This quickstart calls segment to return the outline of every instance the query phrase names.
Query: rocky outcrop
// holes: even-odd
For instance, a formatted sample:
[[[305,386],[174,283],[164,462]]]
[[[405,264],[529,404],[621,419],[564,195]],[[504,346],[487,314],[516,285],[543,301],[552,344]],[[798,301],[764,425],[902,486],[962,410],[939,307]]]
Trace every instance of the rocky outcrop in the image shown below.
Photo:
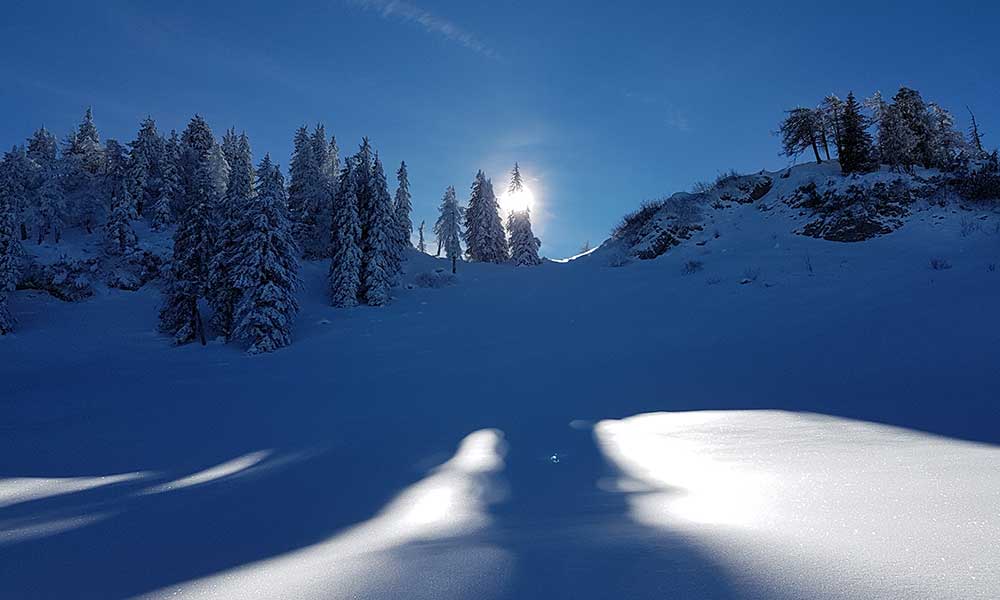
[[[826,240],[844,242],[857,242],[890,233],[903,225],[903,218],[909,214],[909,207],[916,198],[915,190],[900,178],[889,183],[879,182],[871,184],[858,183],[850,185],[844,190],[833,185],[820,192],[814,181],[802,186],[782,201],[794,208],[808,209],[814,218],[797,232],[802,235]]]

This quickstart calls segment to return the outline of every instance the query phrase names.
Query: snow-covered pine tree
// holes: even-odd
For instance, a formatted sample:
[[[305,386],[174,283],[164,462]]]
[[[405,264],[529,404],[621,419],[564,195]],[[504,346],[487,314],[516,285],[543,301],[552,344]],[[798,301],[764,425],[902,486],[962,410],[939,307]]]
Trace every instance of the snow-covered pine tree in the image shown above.
[[[129,162],[122,146],[115,139],[108,139],[106,143],[106,157],[105,188],[110,199],[110,207],[105,225],[105,250],[112,255],[125,255],[136,249],[137,237],[132,227],[132,220],[136,218],[135,206],[131,194],[127,175]]]
[[[392,262],[393,246],[395,242],[396,230],[392,199],[389,193],[383,166],[376,152],[369,182],[369,194],[366,213],[363,213],[361,287],[366,305],[381,306],[388,304],[394,276]]]
[[[540,240],[532,233],[529,210],[513,211],[509,217],[508,226],[510,233],[511,261],[517,266],[532,266],[541,264],[541,260],[538,255],[538,250],[540,246]]]
[[[61,162],[55,161],[40,172],[40,182],[35,192],[35,235],[38,244],[42,244],[48,236],[52,236],[54,243],[60,243],[65,224],[64,219],[66,210],[62,184],[60,176]]]
[[[104,168],[104,153],[93,118],[92,111],[88,108],[82,121],[76,131],[67,138],[63,154],[66,169],[63,176],[64,189],[74,223],[85,228],[88,233],[92,233],[96,224],[102,222],[106,207],[103,195],[101,174]]]
[[[926,104],[918,91],[903,86],[899,90],[893,100],[893,106],[902,125],[909,130],[914,141],[913,156],[913,161],[909,166],[913,164],[921,164],[926,168],[934,168],[933,135],[929,112]]]
[[[405,161],[403,161],[397,171],[397,179],[398,185],[395,193],[394,204],[394,217],[393,222],[394,228],[392,254],[392,271],[394,278],[402,271],[402,264],[406,257],[406,251],[412,248],[411,236],[413,227],[410,215],[412,208],[411,195],[409,189],[408,174]]]
[[[418,229],[418,244],[417,248],[418,252],[422,253],[426,253],[426,246],[424,236],[424,232],[425,222],[426,221],[422,220]]]
[[[448,186],[439,209],[440,214],[433,228],[438,240],[439,247],[443,247],[448,258],[452,260],[452,272],[456,272],[456,264],[462,253],[460,224],[462,220],[462,215],[457,200],[454,187]]]
[[[11,208],[15,225],[14,226],[20,240],[26,240],[28,236],[28,228],[32,218],[31,201],[32,192],[33,166],[23,146],[14,146],[2,159],[5,182],[5,188],[4,193]]]
[[[300,233],[303,256],[310,259],[319,259],[329,257],[330,247],[330,220],[332,197],[335,187],[332,181],[333,173],[336,167],[332,164],[330,155],[331,147],[327,142],[324,124],[317,124],[309,140],[311,150],[309,154],[308,175],[306,182],[307,189],[300,228]]]
[[[5,335],[14,331],[15,321],[9,309],[8,295],[15,289],[18,277],[18,262],[21,255],[21,251],[15,216],[13,201],[13,189],[17,182],[13,181],[4,160],[0,165],[0,335]]]
[[[471,188],[469,200],[464,215],[464,227],[463,236],[466,246],[466,256],[471,260],[482,261],[485,252],[481,245],[484,235],[481,231],[484,221],[483,215],[485,176],[481,169],[476,174]]]
[[[220,143],[220,147],[228,165],[232,168],[233,163],[236,159],[239,152],[239,137],[236,133],[235,127],[230,127],[224,134]]]
[[[848,173],[864,171],[871,167],[871,138],[866,129],[860,106],[852,92],[848,94],[846,102],[842,105],[838,119],[840,133],[838,145],[838,158],[843,172]]]
[[[232,268],[233,281],[242,294],[235,316],[235,335],[248,343],[248,354],[254,354],[272,351],[290,344],[293,322],[299,308],[294,294],[299,286],[297,256],[298,252],[287,215],[287,200],[284,179],[278,166],[271,163],[269,155],[265,155],[257,171],[257,187],[255,197],[245,209],[240,238]]]
[[[339,182],[340,168],[340,157],[338,145],[335,136],[331,135],[326,156],[326,162],[324,166],[324,171],[328,184],[330,185],[329,196],[331,204],[337,190],[337,186]]]
[[[205,332],[199,309],[199,300],[207,295],[211,258],[214,249],[212,211],[217,204],[216,174],[211,155],[216,144],[210,128],[201,116],[195,114],[181,138],[179,166],[182,195],[181,200],[182,210],[174,237],[173,260],[165,292],[166,298],[160,313],[160,329],[172,335],[176,344],[183,344],[198,338],[205,344]]]
[[[41,244],[49,234],[53,234],[57,243],[61,235],[64,206],[59,174],[58,143],[55,137],[43,127],[35,131],[28,141],[26,156],[31,166],[31,175],[29,185],[29,208],[26,220],[30,222],[38,243]]]
[[[331,303],[334,307],[349,307],[357,305],[360,287],[361,251],[360,247],[361,231],[356,188],[354,174],[355,163],[353,158],[348,158],[340,175],[332,210],[331,239],[331,261],[328,279]]]
[[[180,157],[180,142],[176,131],[171,131],[170,137],[165,141],[162,160],[160,166],[161,172],[157,188],[153,194],[155,199],[151,209],[151,225],[154,231],[161,231],[174,221],[174,216],[181,204],[182,192],[181,174],[179,169]]]
[[[214,142],[209,154],[209,161],[211,176],[211,182],[215,189],[215,196],[220,202],[224,199],[229,178],[230,167],[220,144]],[[218,204],[215,209],[220,209],[221,204]]]
[[[237,137],[234,132],[230,132],[231,137],[223,146],[229,156],[230,171],[220,224],[217,229],[218,233],[212,258],[209,285],[209,300],[214,312],[212,322],[217,331],[228,341],[232,336],[236,309],[241,297],[241,291],[235,281],[233,264],[245,259],[238,253],[251,247],[244,245],[247,225],[245,218],[253,202],[254,190],[254,172],[250,143],[245,133]]]
[[[893,103],[884,105],[881,114],[878,132],[878,149],[881,162],[895,170],[903,169],[909,172],[919,159],[917,155],[917,141],[911,129],[907,126],[897,105]]]
[[[162,185],[161,180],[163,175],[165,146],[164,140],[158,133],[155,122],[151,117],[147,117],[141,124],[135,139],[129,143],[130,169],[129,177],[130,185],[130,191],[135,201],[137,214],[141,217],[145,215],[147,210],[156,206]]]
[[[950,112],[934,102],[927,105],[930,130],[930,157],[932,166],[941,170],[952,171],[957,168],[960,156],[965,148],[965,141],[961,133],[955,129],[955,121]]]
[[[794,157],[811,148],[818,164],[823,163],[819,151],[819,147],[821,135],[821,119],[816,110],[801,107],[787,111],[787,116],[782,122],[779,130],[782,140],[783,154],[790,157]]]
[[[470,259],[482,262],[501,263],[508,259],[506,237],[499,211],[499,205],[491,182],[481,170],[476,175],[471,189],[470,200],[464,216],[465,226],[464,238],[466,242],[466,254]],[[523,185],[518,171],[516,176],[519,188]]]
[[[509,258],[509,247],[506,232],[500,214],[500,205],[495,193],[491,178],[487,178],[483,189],[484,199],[484,214],[486,221],[484,229],[487,234],[483,244],[489,262],[500,264],[506,262]],[[517,164],[515,162],[515,172],[518,185],[517,194],[523,189]]]
[[[290,214],[293,221],[293,232],[302,247],[307,227],[304,223],[306,217],[307,199],[311,187],[309,182],[313,161],[312,154],[313,148],[307,127],[301,126],[296,130],[293,140],[293,151],[289,166],[289,178],[288,201]]]
[[[366,235],[369,207],[372,197],[372,191],[373,151],[369,139],[364,136],[358,152],[354,157],[353,175],[358,203],[358,208],[362,231],[362,241]]]

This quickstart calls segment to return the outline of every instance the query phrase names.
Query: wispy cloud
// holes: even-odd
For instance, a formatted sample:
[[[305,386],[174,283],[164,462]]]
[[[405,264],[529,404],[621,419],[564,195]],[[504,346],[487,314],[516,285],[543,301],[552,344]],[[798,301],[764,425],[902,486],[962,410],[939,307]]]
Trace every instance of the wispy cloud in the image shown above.
[[[490,58],[499,59],[499,54],[476,36],[455,23],[408,2],[397,0],[347,0],[348,3],[368,11],[378,12],[385,19],[395,19],[421,27],[426,32],[444,37],[444,38]]]

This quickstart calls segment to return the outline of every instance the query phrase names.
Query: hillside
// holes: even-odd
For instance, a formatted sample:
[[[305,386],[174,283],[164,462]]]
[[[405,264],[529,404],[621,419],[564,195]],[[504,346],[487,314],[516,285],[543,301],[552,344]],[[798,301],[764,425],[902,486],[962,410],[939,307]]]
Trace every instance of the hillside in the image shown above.
[[[578,260],[519,269],[504,265],[460,264],[457,279],[434,273],[445,261],[413,253],[389,307],[336,310],[325,303],[326,263],[306,262],[293,345],[257,358],[217,341],[174,348],[156,329],[157,281],[133,291],[109,288],[99,266],[91,298],[68,304],[38,290],[20,290],[11,299],[19,330],[1,339],[0,458],[0,596],[12,598],[236,597],[253,598],[608,598],[992,598],[1000,585],[1000,558],[984,549],[998,536],[1000,414],[994,298],[1000,297],[1000,215],[977,206],[913,199],[882,234],[854,244],[801,235],[817,217],[814,210],[785,201],[811,182],[826,190],[827,167],[802,166],[785,178],[770,172],[771,190],[744,204],[714,188],[687,217],[688,236],[650,261],[635,256],[678,222],[657,208],[634,238],[616,238]],[[83,237],[65,246],[81,257],[89,245]],[[164,239],[140,237],[154,255]],[[40,250],[41,262],[58,260],[58,253]],[[738,190],[758,177],[728,181]]]

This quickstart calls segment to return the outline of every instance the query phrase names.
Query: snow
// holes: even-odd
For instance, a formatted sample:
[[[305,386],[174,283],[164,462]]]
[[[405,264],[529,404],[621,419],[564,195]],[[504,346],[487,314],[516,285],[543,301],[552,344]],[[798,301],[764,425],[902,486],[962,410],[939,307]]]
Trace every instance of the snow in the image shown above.
[[[29,290],[11,296],[19,329],[0,343],[0,598],[397,598],[994,598],[1000,588],[997,512],[1000,372],[995,301],[1000,292],[998,216],[989,210],[918,206],[895,233],[852,245],[794,236],[800,217],[791,209],[736,205],[707,212],[705,229],[658,259],[610,267],[606,247],[570,261],[520,269],[505,265],[459,263],[455,284],[440,288],[407,287],[421,274],[450,268],[450,261],[412,252],[388,307],[329,308],[325,262],[306,262],[292,345],[272,354],[247,358],[237,344],[172,346],[155,328],[160,292],[151,284],[136,292],[103,289],[89,300],[71,305]],[[101,235],[71,237],[70,251],[83,253]],[[931,258],[947,259],[952,269],[932,270]],[[703,269],[686,275],[683,266],[694,259]],[[753,268],[760,274],[751,284],[738,283]],[[967,218],[982,225],[963,233]]]
[[[984,598],[997,592],[1000,558],[990,547],[1000,536],[1000,470],[1000,448],[849,419],[780,411],[703,411],[647,414],[597,424],[597,442],[622,475],[620,487],[629,495],[630,514],[638,522],[656,527],[687,530],[698,536],[729,569],[748,575],[751,584],[790,597],[897,597],[903,594],[925,598]]]

